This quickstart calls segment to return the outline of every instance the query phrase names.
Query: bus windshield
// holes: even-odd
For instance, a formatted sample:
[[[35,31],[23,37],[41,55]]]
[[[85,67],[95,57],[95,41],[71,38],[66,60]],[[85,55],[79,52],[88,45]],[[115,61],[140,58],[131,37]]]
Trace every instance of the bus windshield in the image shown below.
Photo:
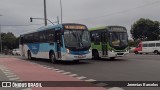
[[[90,36],[88,31],[84,30],[65,30],[64,33],[64,38],[65,46],[68,47],[72,47],[81,48],[90,47],[90,41],[91,43],[90,38]]]
[[[127,33],[125,32],[111,32],[109,33],[110,35],[110,45],[114,47],[121,47],[128,46],[128,40]]]

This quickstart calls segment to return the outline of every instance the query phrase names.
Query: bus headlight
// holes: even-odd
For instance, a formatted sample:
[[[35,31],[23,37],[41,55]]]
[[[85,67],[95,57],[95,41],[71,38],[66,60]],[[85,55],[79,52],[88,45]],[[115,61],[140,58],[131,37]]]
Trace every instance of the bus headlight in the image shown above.
[[[112,52],[114,52],[114,50],[112,48],[108,49]]]
[[[66,49],[68,54],[70,54],[70,50],[68,49]]]

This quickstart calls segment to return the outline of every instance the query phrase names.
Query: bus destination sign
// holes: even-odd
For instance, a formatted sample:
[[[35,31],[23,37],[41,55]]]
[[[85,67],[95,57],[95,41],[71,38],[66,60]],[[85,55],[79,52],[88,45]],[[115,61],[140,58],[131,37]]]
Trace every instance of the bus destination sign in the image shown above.
[[[86,29],[86,27],[82,25],[65,25],[65,27],[64,25],[65,29]]]

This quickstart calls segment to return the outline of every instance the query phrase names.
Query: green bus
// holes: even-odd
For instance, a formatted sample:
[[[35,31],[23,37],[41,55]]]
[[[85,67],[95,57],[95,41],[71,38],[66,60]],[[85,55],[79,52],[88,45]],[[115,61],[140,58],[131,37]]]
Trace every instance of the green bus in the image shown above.
[[[93,28],[89,29],[91,38],[92,55],[94,59],[105,58],[115,59],[115,57],[121,57],[127,55],[129,52],[128,37],[127,33],[127,29],[125,27],[121,26],[105,26],[101,27]]]

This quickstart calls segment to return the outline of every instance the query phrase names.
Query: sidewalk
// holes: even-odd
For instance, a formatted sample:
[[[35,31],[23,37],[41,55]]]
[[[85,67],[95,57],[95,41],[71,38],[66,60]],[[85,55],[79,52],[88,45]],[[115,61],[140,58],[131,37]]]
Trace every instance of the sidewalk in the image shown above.
[[[65,75],[61,73],[56,72],[54,69],[49,69],[45,68],[42,66],[41,65],[32,63],[25,60],[21,60],[14,58],[0,58],[0,64],[7,68],[10,72],[11,73],[16,75],[18,80],[18,78],[23,81],[82,81],[78,79],[67,75]],[[105,88],[101,87],[48,87],[50,88],[46,87],[42,87],[44,88],[39,88],[25,89],[28,90],[106,90]]]

